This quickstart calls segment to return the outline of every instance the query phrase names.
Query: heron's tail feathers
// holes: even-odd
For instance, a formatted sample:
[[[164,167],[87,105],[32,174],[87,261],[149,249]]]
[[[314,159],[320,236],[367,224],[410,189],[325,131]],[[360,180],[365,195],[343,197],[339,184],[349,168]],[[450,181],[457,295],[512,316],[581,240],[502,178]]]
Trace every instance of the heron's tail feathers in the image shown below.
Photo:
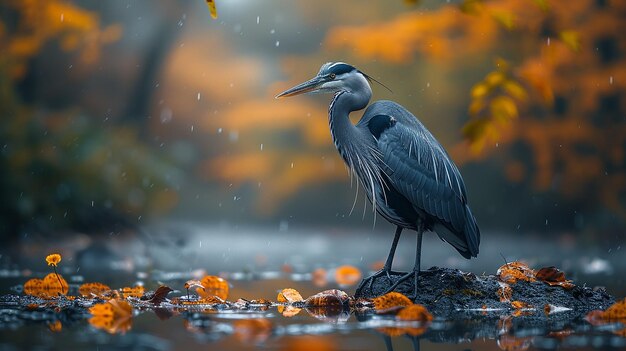
[[[465,223],[464,232],[468,247],[468,251],[471,257],[475,257],[479,254],[480,235],[480,229],[479,229],[475,218],[470,210],[469,206],[465,205]]]

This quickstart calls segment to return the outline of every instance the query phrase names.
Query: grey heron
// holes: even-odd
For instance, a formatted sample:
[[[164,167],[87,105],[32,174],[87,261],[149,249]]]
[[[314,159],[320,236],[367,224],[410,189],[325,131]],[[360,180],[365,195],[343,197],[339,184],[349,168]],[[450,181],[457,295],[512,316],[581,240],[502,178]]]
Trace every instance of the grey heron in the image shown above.
[[[332,139],[339,153],[349,168],[357,177],[375,211],[388,221],[397,226],[390,251],[382,270],[363,280],[357,291],[369,280],[370,290],[374,279],[386,275],[392,285],[387,291],[392,291],[402,282],[414,278],[413,299],[417,296],[423,231],[433,231],[443,240],[450,244],[465,258],[476,257],[479,251],[480,232],[475,219],[469,207],[464,182],[458,169],[443,147],[413,114],[397,103],[383,100],[372,103],[365,111],[359,122],[355,125],[349,119],[349,113],[366,108],[372,95],[370,84],[372,78],[350,64],[339,62],[330,62],[323,65],[316,76],[279,94],[276,98],[293,96],[305,93],[328,93],[335,94],[329,106],[329,123]],[[403,229],[411,229],[417,231],[417,244],[414,271],[405,274],[394,283],[390,275],[396,248]]]

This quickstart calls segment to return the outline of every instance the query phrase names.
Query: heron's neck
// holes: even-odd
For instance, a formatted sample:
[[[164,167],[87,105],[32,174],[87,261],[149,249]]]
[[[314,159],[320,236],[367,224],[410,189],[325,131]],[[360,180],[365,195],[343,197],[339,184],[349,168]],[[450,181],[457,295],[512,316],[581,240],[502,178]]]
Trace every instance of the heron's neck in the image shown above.
[[[358,143],[363,139],[358,129],[349,119],[349,114],[353,111],[361,110],[367,106],[370,98],[370,94],[356,94],[346,91],[341,91],[336,93],[329,107],[329,124],[334,144],[344,159],[348,162],[346,151],[347,148],[361,147]]]

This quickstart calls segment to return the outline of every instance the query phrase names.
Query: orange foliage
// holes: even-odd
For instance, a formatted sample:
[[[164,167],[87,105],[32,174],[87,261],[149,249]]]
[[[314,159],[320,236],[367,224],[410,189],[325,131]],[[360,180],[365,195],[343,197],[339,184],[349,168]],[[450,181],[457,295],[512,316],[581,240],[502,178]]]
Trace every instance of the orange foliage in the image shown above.
[[[56,267],[60,262],[62,258],[60,254],[51,254],[46,257],[46,261],[49,267],[50,266]]]
[[[327,277],[327,272],[325,269],[321,268],[316,268],[312,273],[312,281],[315,286],[321,287],[325,286],[328,282]]]
[[[88,320],[88,321],[93,327],[104,330],[111,334],[124,333],[130,329],[132,325],[132,306],[127,302],[123,300],[111,299],[108,302],[94,305],[89,310],[93,317]]]
[[[139,298],[143,295],[145,290],[143,286],[136,286],[134,287],[125,287],[121,289],[121,294],[123,298],[133,297],[138,298]]]
[[[286,306],[280,305],[281,306],[277,306],[277,311],[283,315],[285,317],[290,318],[300,313],[301,309],[290,305]]]
[[[359,269],[353,266],[349,265],[345,265],[337,268],[335,272],[335,280],[339,285],[344,286],[349,286],[353,285],[357,283],[361,280],[362,275]]]
[[[517,300],[511,302],[511,306],[516,309],[528,309],[533,307],[529,304],[525,302]]]
[[[48,327],[51,332],[53,332],[57,333],[62,331],[62,325],[61,321],[57,320],[56,321],[49,323],[48,322]]]
[[[287,288],[285,289],[284,289],[279,293],[277,297],[277,301],[283,303],[291,303],[296,302],[303,301],[303,299],[301,295],[297,290],[291,288]]]
[[[227,299],[229,293],[229,289],[228,282],[222,278],[217,276],[204,276],[200,282],[204,288],[196,288],[196,292],[200,297],[207,298],[213,296],[215,296],[223,300]]]
[[[500,349],[506,351],[518,351],[527,350],[531,346],[531,342],[532,338],[530,337],[518,337],[511,335],[505,334],[498,337],[497,344]]]
[[[501,302],[509,302],[512,297],[512,293],[513,293],[512,289],[509,285],[505,283],[499,282],[499,284],[500,288],[496,291],[496,294]]]
[[[68,294],[69,286],[62,276],[58,275],[55,273],[51,273],[42,279],[33,278],[27,281],[24,285],[24,293],[28,295],[37,296],[44,298],[49,298]]]
[[[103,297],[107,293],[111,291],[110,287],[106,285],[101,283],[96,282],[94,283],[85,283],[79,287],[79,293],[84,297]]]
[[[497,270],[496,274],[499,280],[505,283],[512,284],[516,283],[518,279],[519,280],[531,282],[536,281],[534,271],[531,269],[524,263],[517,261],[509,263],[502,266]]]
[[[374,298],[373,301],[376,312],[382,313],[393,310],[412,305],[413,303],[409,298],[402,294],[397,292],[391,292],[384,295]]]
[[[433,318],[432,316],[424,306],[419,304],[412,304],[400,310],[396,316],[396,319],[404,321],[414,321],[427,322],[432,320]]]

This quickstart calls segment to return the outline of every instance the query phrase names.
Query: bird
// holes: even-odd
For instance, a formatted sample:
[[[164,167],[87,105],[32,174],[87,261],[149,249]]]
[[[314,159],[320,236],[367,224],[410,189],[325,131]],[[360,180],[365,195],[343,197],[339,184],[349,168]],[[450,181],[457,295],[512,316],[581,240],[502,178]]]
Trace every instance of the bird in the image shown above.
[[[394,291],[400,283],[412,278],[414,283],[412,297],[416,299],[418,292],[418,277],[420,272],[422,236],[425,231],[435,232],[442,240],[450,244],[465,258],[475,257],[479,254],[480,230],[469,206],[464,182],[458,168],[444,148],[414,115],[398,103],[387,100],[380,100],[368,105],[372,96],[371,82],[379,82],[352,65],[344,62],[329,62],[322,65],[318,73],[311,79],[282,92],[276,98],[290,97],[306,93],[328,93],[333,95],[328,111],[328,120],[333,143],[350,171],[354,174],[363,188],[376,213],[396,226],[393,242],[383,268],[360,283],[357,292],[368,282],[370,290],[375,279],[386,276],[390,283],[387,292]],[[391,277],[393,260],[400,237],[404,229],[417,231],[415,264],[412,271],[404,274],[394,283]],[[356,125],[350,121],[349,114],[367,108]]]

